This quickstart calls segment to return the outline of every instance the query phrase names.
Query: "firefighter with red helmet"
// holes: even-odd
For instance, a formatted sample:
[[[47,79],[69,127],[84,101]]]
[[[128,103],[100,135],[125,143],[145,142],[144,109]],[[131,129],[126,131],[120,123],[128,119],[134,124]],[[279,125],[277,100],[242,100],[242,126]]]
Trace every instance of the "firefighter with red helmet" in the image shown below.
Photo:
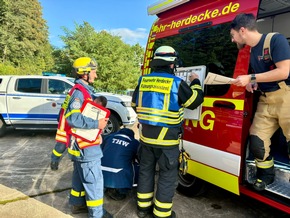
[[[132,99],[132,107],[136,110],[141,127],[140,136],[140,165],[139,178],[137,192],[137,213],[138,217],[144,217],[153,213],[155,217],[176,217],[175,213],[172,209],[172,201],[175,191],[178,174],[179,140],[179,136],[183,120],[184,108],[193,109],[197,108],[203,101],[203,92],[197,75],[192,73],[190,79],[191,83],[189,87],[181,78],[175,76],[174,72],[177,62],[177,53],[171,46],[161,46],[155,51],[153,60],[149,63],[153,71],[150,74],[140,77]],[[155,171],[157,162],[159,167],[159,176],[157,182],[157,189],[154,196],[155,176]]]
[[[72,188],[70,193],[69,202],[72,206],[72,213],[88,212],[90,217],[94,217],[98,218],[105,217],[113,217],[103,209],[103,179],[101,167],[102,150],[100,146],[101,142],[101,135],[95,141],[89,142],[80,137],[74,136],[71,134],[73,128],[88,129],[102,129],[106,126],[108,118],[96,120],[85,116],[81,113],[81,109],[85,101],[92,101],[93,88],[88,84],[92,84],[97,77],[96,71],[97,69],[97,64],[94,59],[87,57],[80,57],[73,62],[73,70],[76,75],[75,85],[72,92],[67,97],[64,103],[65,110],[59,122],[62,123],[64,118],[66,135],[69,141],[68,154],[74,165],[72,180]]]

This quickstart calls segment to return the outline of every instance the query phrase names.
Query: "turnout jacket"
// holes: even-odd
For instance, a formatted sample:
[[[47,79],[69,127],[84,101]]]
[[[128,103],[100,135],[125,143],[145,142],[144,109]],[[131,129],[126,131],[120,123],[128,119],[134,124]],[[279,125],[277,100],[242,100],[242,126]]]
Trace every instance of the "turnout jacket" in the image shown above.
[[[172,74],[165,71],[163,72],[153,72],[150,74],[140,77],[132,98],[132,106],[137,113],[138,119],[142,127],[140,137],[140,141],[148,145],[155,147],[162,147],[175,146],[179,145],[179,136],[183,120],[184,108],[193,109],[197,108],[203,101],[203,92],[200,83],[198,79],[193,80],[189,87],[186,82]]]

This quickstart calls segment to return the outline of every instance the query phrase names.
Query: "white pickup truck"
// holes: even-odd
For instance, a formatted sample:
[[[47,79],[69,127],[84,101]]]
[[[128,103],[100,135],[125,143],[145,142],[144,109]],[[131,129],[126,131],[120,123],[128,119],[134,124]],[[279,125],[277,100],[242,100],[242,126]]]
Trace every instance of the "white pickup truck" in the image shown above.
[[[0,76],[0,136],[3,136],[7,127],[18,129],[52,130],[57,128],[57,119],[59,111],[66,95],[74,84],[74,79],[69,77],[49,76]],[[108,99],[107,107],[111,112],[107,127],[102,134],[107,135],[118,130],[122,126],[132,126],[136,120],[136,114],[130,105],[131,103],[131,97],[126,95],[121,95],[104,92],[100,93],[96,93],[96,95],[103,95]]]

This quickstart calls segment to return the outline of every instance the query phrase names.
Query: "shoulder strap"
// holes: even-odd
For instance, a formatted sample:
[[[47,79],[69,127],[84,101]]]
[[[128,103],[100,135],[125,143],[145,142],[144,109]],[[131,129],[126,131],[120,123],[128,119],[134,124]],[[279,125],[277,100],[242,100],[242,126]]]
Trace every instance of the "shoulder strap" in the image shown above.
[[[263,47],[263,56],[264,60],[267,60],[269,57],[271,61],[272,59],[270,45],[271,39],[273,35],[277,33],[278,32],[273,32],[269,33],[266,35]]]
[[[83,94],[84,95],[84,99],[90,99],[91,97],[91,96],[85,88],[84,86],[83,88],[83,86],[79,84],[75,84],[71,90],[69,94],[72,95],[72,94],[75,89],[79,89]]]
[[[82,93],[84,97],[84,99],[90,99],[91,101],[91,96],[87,90],[86,89],[86,88],[79,84],[75,84],[70,91],[67,96],[63,104],[68,104],[70,97],[74,91],[76,89],[80,90]],[[61,119],[62,120],[64,120],[65,124],[64,129],[66,132],[66,136],[67,140],[66,147],[70,146],[69,145],[71,133],[71,128],[68,124],[65,118],[65,112],[67,108],[61,108],[63,109],[63,113]]]

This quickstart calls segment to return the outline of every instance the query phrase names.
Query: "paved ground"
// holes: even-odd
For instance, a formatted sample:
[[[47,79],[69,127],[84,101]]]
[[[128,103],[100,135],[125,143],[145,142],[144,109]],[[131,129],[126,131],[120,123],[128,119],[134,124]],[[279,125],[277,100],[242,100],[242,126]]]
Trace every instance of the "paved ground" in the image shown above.
[[[63,158],[58,171],[51,171],[49,166],[51,150],[54,146],[54,132],[40,132],[18,131],[9,131],[8,134],[0,139],[0,183],[1,198],[0,196],[0,217],[4,218],[13,217],[68,217],[72,216],[78,218],[87,217],[87,214],[71,215],[68,203],[68,198],[71,185],[72,164],[67,155]],[[243,196],[240,197],[213,186],[209,186],[207,192],[202,196],[195,198],[189,198],[177,193],[174,198],[174,204],[173,208],[177,213],[179,218],[192,218],[190,217],[203,218],[217,217],[228,218],[255,218],[290,217],[280,211],[274,209],[256,201]],[[135,198],[136,190],[132,190],[129,196],[124,200],[120,202],[114,201],[107,197],[104,199],[106,209],[117,218],[136,218],[136,202]],[[12,196],[14,202],[3,202],[4,195],[2,190],[7,191],[6,195],[11,196],[10,192],[13,193],[17,190],[22,193]],[[43,216],[40,212],[41,209],[51,211],[47,214]],[[22,194],[31,198],[24,199],[18,198]],[[55,215],[58,211],[61,214]]]

